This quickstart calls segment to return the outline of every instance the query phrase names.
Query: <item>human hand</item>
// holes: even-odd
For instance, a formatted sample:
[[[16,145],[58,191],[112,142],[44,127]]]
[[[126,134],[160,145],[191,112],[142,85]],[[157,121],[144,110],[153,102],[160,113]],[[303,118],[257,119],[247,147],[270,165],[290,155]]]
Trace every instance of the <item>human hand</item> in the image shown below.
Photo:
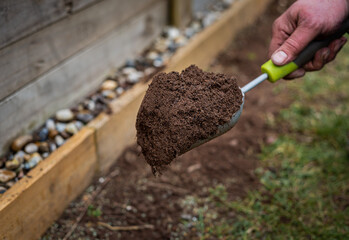
[[[273,35],[270,46],[269,53],[271,59],[275,65],[284,65],[294,60],[301,51],[313,40],[318,37],[325,36],[335,32],[342,22],[348,17],[349,11],[349,0],[298,0],[275,21],[273,27]],[[297,70],[286,77],[286,79],[291,79],[303,76],[306,71],[314,71],[319,70],[327,63],[335,59],[336,55],[347,41],[344,36],[331,42],[329,46],[321,49],[317,51],[312,61],[309,62]]]

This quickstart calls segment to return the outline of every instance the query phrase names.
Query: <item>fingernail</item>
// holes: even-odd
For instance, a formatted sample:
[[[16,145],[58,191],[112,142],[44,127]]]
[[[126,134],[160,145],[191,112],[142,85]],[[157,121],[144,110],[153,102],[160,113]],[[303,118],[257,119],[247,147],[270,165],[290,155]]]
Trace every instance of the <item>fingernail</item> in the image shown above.
[[[343,38],[341,40],[341,45],[343,46],[347,41],[347,39]]]
[[[286,60],[288,56],[287,55],[284,51],[279,51],[275,53],[274,53],[271,58],[272,58],[272,60],[275,64],[282,65]]]

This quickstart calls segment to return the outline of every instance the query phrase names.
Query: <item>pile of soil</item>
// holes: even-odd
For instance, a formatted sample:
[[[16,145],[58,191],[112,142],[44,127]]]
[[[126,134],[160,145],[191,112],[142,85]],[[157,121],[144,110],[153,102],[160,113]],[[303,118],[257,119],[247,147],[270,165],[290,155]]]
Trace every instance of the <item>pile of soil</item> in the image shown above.
[[[213,135],[217,134],[218,126],[229,122],[233,114],[239,110],[242,103],[242,94],[235,77],[209,72],[204,72],[195,65],[191,65],[179,74],[178,72],[160,73],[155,76],[147,91],[139,111],[136,124],[137,132],[137,142],[141,146],[143,155],[148,163],[152,168],[154,173],[161,170],[163,166],[171,163],[171,161],[188,150],[198,141],[206,139]]]

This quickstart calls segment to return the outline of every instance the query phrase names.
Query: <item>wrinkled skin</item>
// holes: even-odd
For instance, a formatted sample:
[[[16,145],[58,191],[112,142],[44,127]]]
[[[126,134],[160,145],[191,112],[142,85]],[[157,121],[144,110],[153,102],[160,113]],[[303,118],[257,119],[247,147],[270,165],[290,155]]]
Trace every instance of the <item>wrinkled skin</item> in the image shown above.
[[[273,34],[269,51],[269,55],[275,65],[284,65],[294,60],[297,56],[312,40],[326,36],[336,31],[340,25],[349,16],[349,0],[298,0],[275,21],[273,25]],[[299,69],[284,78],[291,79],[300,77],[304,75],[306,71],[315,71],[319,70],[327,63],[335,59],[336,55],[347,41],[344,36],[331,42],[329,46],[321,49],[317,51],[312,61],[309,62]]]

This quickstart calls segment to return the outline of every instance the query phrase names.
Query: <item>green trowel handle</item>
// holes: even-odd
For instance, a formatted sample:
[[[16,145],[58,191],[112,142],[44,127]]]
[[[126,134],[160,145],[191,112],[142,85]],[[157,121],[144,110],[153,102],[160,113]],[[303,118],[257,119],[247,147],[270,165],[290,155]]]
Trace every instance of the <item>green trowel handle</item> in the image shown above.
[[[291,73],[311,60],[319,49],[326,47],[334,40],[339,38],[345,34],[349,29],[349,19],[347,19],[335,33],[321,40],[313,41],[300,53],[294,61],[282,66],[277,66],[273,64],[271,60],[262,65],[261,69],[263,73],[267,73],[269,78],[267,79],[271,82],[275,82]]]

